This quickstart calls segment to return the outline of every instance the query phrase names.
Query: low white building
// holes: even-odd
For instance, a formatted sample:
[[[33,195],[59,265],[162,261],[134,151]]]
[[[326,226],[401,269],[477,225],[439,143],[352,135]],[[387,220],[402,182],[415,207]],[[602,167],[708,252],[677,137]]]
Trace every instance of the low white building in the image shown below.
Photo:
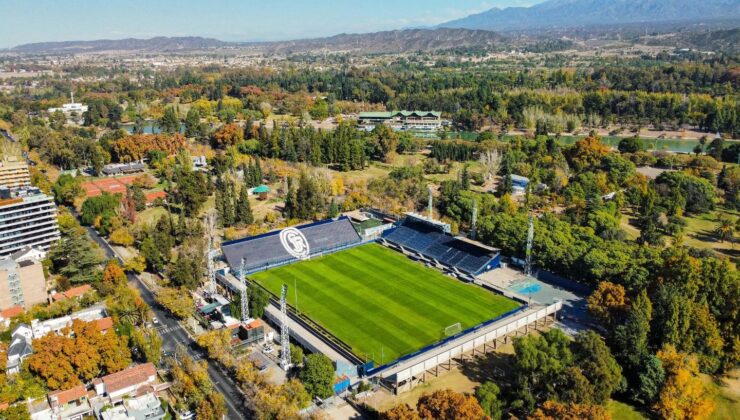
[[[81,103],[74,103],[74,94],[70,93],[71,102],[63,104],[61,108],[49,108],[48,111],[51,115],[56,112],[61,112],[65,114],[65,116],[70,116],[75,113],[79,117],[81,117],[83,113],[88,111],[88,106]]]

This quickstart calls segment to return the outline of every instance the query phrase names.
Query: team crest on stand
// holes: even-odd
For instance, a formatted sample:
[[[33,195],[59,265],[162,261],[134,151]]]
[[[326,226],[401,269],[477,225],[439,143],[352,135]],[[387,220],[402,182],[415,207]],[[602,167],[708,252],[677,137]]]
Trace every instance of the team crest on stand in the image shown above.
[[[290,227],[282,230],[279,235],[281,243],[287,252],[299,259],[308,259],[310,250],[308,242],[306,238],[298,229]]]

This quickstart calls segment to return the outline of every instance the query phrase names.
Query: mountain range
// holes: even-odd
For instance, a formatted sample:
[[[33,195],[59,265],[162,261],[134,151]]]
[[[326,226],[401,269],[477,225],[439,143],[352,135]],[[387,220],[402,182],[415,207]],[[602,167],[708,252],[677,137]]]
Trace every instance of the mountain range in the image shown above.
[[[556,0],[550,0],[530,7],[493,8],[487,11],[444,23],[436,27],[476,29],[498,31],[525,31],[600,25],[615,25],[637,23],[666,22],[703,22],[717,20],[740,20],[740,0]]]
[[[470,47],[492,47],[500,44],[505,39],[500,35],[490,31],[455,28],[441,28],[437,29],[413,29],[386,31],[363,34],[341,34],[330,37],[287,41],[263,42],[225,42],[210,38],[194,37],[159,37],[148,39],[136,39],[48,42],[19,45],[11,49],[12,52],[31,54],[66,54],[134,51],[145,52],[176,52],[199,51],[221,48],[238,48],[267,53],[282,54],[329,51],[376,53],[393,53],[413,51],[428,51]]]

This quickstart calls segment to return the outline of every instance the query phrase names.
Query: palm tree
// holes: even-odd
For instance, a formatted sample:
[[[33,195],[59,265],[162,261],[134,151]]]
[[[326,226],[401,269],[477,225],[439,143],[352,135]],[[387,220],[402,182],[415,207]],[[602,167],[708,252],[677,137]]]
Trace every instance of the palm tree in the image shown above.
[[[722,242],[726,240],[732,240],[734,236],[735,227],[735,223],[729,218],[725,216],[720,216],[718,220],[719,224],[714,232],[718,239]]]

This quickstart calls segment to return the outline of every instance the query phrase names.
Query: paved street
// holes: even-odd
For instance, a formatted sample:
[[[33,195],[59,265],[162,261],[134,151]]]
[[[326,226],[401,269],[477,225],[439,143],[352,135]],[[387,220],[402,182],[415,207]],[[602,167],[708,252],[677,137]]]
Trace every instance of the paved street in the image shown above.
[[[154,314],[158,319],[160,324],[158,330],[163,340],[163,350],[167,352],[174,352],[178,346],[182,346],[190,356],[197,360],[203,359],[208,362],[208,370],[211,380],[218,391],[224,395],[228,411],[228,419],[248,419],[243,408],[243,394],[229,376],[216,364],[207,360],[194,341],[173,317],[156,303],[154,296],[138,275],[128,274],[129,284],[137,288],[142,298],[151,308]],[[89,236],[103,249],[107,258],[119,258],[107,242],[99,236],[93,228],[87,227]]]

